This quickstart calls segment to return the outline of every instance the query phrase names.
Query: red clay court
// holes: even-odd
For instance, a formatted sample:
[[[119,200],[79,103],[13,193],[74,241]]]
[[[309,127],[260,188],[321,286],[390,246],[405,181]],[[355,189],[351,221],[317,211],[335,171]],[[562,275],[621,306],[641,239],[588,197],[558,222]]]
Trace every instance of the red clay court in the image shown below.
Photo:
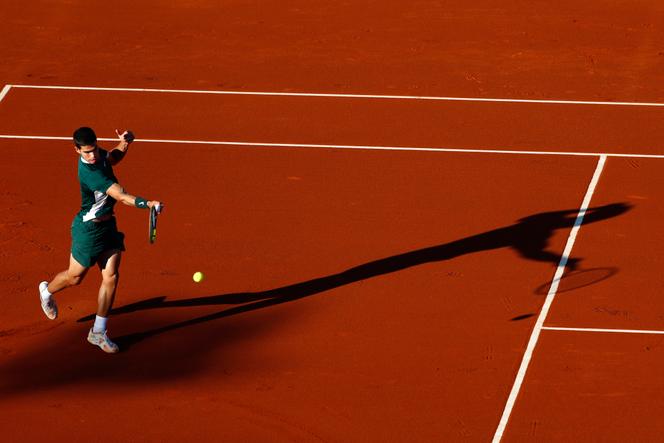
[[[664,397],[663,235],[659,228],[663,207],[664,8],[659,2],[435,2],[202,1],[97,3],[42,1],[4,5],[0,75],[0,439],[6,441],[479,442],[658,441],[664,431],[660,413]],[[82,124],[96,129],[103,147],[112,147],[115,128],[131,128],[139,137],[115,172],[123,187],[166,202],[155,245],[148,244],[145,212],[116,206],[119,227],[127,236],[119,289],[108,330],[123,352],[108,356],[84,341],[96,303],[99,274],[92,271],[82,285],[57,294],[60,318],[49,322],[39,308],[37,284],[67,267],[70,222],[80,205],[71,132]],[[197,285],[190,276],[202,270],[207,278]]]

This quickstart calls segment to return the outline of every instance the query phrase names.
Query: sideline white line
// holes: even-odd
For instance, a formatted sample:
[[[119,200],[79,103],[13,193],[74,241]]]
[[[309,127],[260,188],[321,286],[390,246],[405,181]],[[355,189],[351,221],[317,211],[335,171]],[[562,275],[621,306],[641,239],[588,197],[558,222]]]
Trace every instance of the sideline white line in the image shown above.
[[[664,330],[640,330],[618,329],[587,328],[581,328],[559,327],[541,327],[545,330],[563,331],[586,332],[616,333],[641,334],[660,334],[664,335]]]
[[[556,294],[560,280],[563,274],[574,243],[600,177],[607,157],[603,155],[599,159],[594,174],[590,183],[578,214],[573,227],[570,232],[565,248],[562,255],[543,306],[531,335],[514,383],[510,393],[504,410],[497,429],[494,435],[493,442],[496,443],[500,441],[503,435],[530,362],[542,328]]]
[[[8,93],[12,86],[10,85],[5,85],[0,93],[0,103]]]
[[[246,91],[212,90],[157,89],[151,88],[92,87],[70,86],[30,85],[11,85],[16,88],[68,90],[95,91],[142,92],[177,93],[200,94],[234,95],[270,96],[309,97],[343,98],[378,99],[405,100],[422,100],[445,101],[478,102],[521,103],[546,104],[587,105],[624,106],[664,107],[664,103],[648,102],[622,102],[600,101],[521,99],[490,98],[468,97],[424,96],[400,95],[343,94],[339,93],[313,93]]]
[[[423,152],[438,152],[471,153],[530,155],[550,155],[565,156],[608,157],[664,159],[664,154],[636,154],[616,153],[582,152],[516,150],[478,149],[450,148],[420,147],[394,146],[352,145],[318,144],[276,143],[235,141],[212,141],[190,140],[156,139],[135,139],[136,142],[152,143],[206,145],[241,146],[299,148],[337,149],[358,150],[410,151]],[[71,141],[71,137],[53,136],[33,136],[0,134],[0,139],[55,140]],[[117,138],[99,138],[100,141],[117,141]]]

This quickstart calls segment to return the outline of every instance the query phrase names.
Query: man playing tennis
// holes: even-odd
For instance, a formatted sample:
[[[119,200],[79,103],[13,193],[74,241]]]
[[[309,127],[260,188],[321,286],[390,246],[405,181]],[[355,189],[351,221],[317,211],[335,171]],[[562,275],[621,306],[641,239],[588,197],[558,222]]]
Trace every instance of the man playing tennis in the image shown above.
[[[143,198],[126,193],[114,175],[112,167],[126,156],[129,146],[134,139],[134,135],[130,131],[116,132],[121,142],[113,149],[108,152],[97,145],[97,138],[92,128],[82,127],[74,131],[73,138],[76,151],[79,155],[78,168],[82,205],[71,226],[72,244],[68,269],[57,274],[51,282],[42,281],[39,285],[41,306],[46,316],[53,321],[58,317],[58,307],[52,295],[70,286],[81,284],[90,267],[97,264],[101,272],[102,281],[98,296],[98,308],[94,324],[88,335],[88,341],[108,353],[118,352],[118,346],[109,339],[106,332],[107,318],[112,306],[119,279],[119,270],[124,243],[124,233],[118,232],[114,212],[114,206],[117,200],[129,206],[148,209],[154,207],[160,210],[164,205],[158,201],[149,201]]]

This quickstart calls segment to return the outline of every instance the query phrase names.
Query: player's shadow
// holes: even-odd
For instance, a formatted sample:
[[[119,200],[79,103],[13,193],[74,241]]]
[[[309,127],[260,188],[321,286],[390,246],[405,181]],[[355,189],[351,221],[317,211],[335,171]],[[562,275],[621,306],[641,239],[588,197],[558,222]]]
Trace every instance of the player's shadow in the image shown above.
[[[278,288],[257,292],[232,293],[181,300],[167,301],[165,296],[149,299],[114,309],[110,313],[116,315],[150,309],[220,305],[240,305],[222,311],[153,329],[116,338],[118,343],[124,350],[145,339],[162,333],[230,316],[289,302],[363,280],[395,272],[423,264],[447,260],[463,255],[506,247],[512,249],[524,258],[549,263],[557,267],[561,258],[559,254],[547,249],[551,237],[556,230],[574,227],[579,209],[571,209],[535,214],[521,219],[515,224],[443,244],[412,251],[380,259],[356,266],[338,273]],[[628,203],[615,203],[588,209],[583,220],[584,225],[593,223],[620,215],[632,208]],[[581,259],[569,257],[567,267],[572,270],[577,267]],[[93,315],[82,318],[78,322],[94,319]]]

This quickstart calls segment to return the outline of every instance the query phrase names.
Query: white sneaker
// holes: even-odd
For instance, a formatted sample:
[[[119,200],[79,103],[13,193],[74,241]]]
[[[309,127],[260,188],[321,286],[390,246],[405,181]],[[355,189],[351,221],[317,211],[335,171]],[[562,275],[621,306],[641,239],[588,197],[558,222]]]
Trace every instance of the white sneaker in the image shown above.
[[[92,328],[90,330],[87,339],[89,343],[99,346],[104,352],[109,353],[116,353],[119,351],[119,347],[107,337],[106,331],[102,333],[94,333]]]
[[[47,289],[48,283],[47,281],[43,281],[39,284],[40,300],[42,309],[45,315],[51,320],[55,320],[58,315],[58,309],[57,304],[52,295],[49,300],[50,301],[45,302],[41,296],[42,293]]]

